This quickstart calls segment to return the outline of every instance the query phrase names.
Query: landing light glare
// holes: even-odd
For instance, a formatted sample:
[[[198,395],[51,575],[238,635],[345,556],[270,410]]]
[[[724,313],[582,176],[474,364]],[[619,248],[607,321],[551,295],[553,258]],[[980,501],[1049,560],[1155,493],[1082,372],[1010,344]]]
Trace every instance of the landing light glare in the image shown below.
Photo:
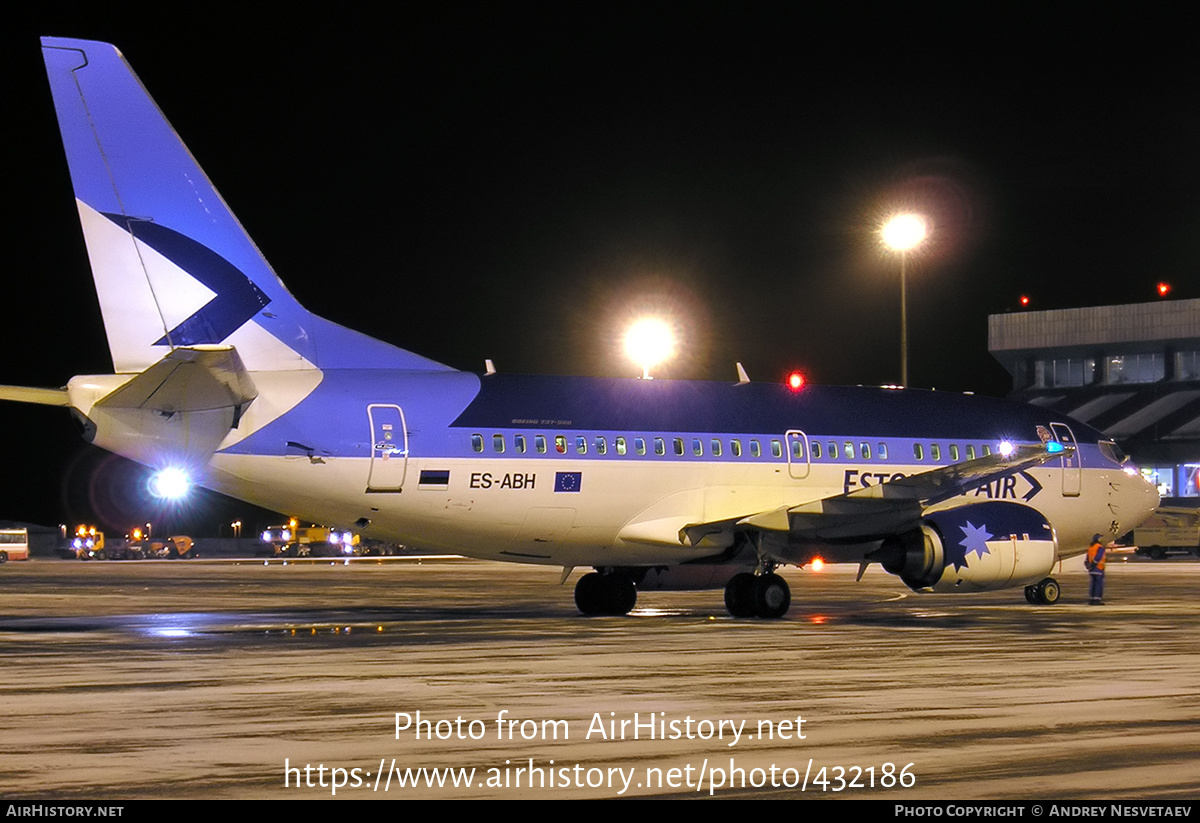
[[[191,482],[185,470],[174,467],[170,467],[156,472],[150,479],[150,490],[157,497],[169,500],[180,500],[190,492]]]

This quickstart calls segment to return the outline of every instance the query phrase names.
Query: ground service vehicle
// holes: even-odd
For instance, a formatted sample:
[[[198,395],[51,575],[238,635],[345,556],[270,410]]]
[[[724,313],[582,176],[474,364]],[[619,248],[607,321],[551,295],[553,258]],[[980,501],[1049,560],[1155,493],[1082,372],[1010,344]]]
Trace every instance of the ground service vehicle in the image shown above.
[[[293,519],[288,525],[268,527],[261,536],[262,541],[273,546],[275,556],[288,557],[319,557],[352,556],[359,553],[360,536],[349,531],[320,526],[300,526]]]
[[[1137,547],[1137,553],[1156,559],[1163,559],[1172,554],[1194,554],[1200,557],[1200,509],[1177,507],[1160,507],[1154,512],[1134,530],[1134,542]]]

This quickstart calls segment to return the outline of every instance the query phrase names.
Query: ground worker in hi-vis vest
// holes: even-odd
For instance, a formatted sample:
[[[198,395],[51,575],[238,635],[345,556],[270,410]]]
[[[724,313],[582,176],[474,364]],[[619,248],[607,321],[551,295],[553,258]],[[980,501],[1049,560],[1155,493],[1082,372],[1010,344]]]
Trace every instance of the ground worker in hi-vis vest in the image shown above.
[[[1103,605],[1103,597],[1106,551],[1099,534],[1095,534],[1087,550],[1085,565],[1089,573],[1090,578],[1089,605]]]

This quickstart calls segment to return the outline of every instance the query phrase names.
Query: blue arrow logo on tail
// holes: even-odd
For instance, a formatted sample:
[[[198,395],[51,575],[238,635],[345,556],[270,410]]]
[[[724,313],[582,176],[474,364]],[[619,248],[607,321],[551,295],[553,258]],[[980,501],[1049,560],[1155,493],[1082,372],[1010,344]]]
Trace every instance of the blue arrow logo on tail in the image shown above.
[[[182,346],[220,343],[271,302],[270,298],[236,267],[207,247],[180,233],[155,223],[129,219],[122,215],[106,213],[104,216],[162,255],[215,293],[211,300],[153,344]]]

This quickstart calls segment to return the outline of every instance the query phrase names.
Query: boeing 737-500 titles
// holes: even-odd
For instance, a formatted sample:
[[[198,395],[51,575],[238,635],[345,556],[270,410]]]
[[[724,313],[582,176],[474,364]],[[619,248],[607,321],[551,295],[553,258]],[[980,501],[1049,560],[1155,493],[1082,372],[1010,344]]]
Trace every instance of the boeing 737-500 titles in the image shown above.
[[[592,567],[575,585],[575,602],[584,614],[627,614],[641,590],[723,588],[727,610],[735,616],[779,617],[788,610],[791,592],[776,567],[811,562],[878,563],[914,590],[957,593],[1022,586],[1030,602],[1053,603],[1060,595],[1051,571],[1060,560],[1083,552],[1095,532],[1113,538],[1138,525],[1158,504],[1157,493],[1098,431],[1044,409],[977,396],[905,389],[668,380],[563,378],[462,372],[335,324],[306,311],[287,291],[115,47],[101,42],[44,38],[43,52],[115,372],[74,377],[64,389],[2,388],[5,399],[70,407],[92,443],[157,469],[188,473],[195,481],[243,500],[384,539],[481,558],[562,567],[564,582],[573,568]]]

